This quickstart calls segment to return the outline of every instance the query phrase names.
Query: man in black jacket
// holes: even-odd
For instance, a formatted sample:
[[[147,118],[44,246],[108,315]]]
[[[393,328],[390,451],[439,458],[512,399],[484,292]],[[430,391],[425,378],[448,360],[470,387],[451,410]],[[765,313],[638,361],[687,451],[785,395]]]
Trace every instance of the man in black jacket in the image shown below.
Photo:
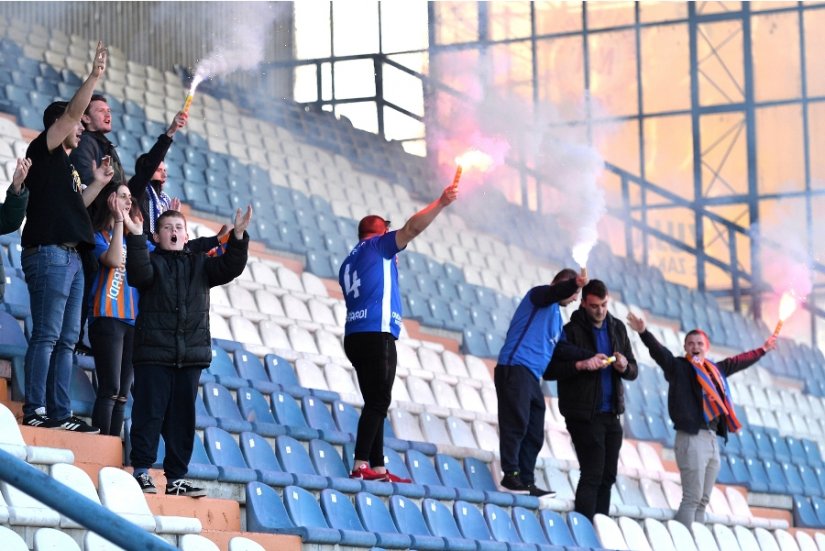
[[[622,380],[636,380],[638,370],[624,324],[608,313],[609,294],[605,284],[595,278],[582,288],[581,307],[571,315],[571,321],[563,327],[568,342],[586,350],[604,354],[610,358],[597,367],[591,368],[586,364],[560,361],[554,358],[548,371],[549,379],[558,381],[559,410],[564,417],[576,451],[582,474],[576,490],[575,510],[592,520],[596,513],[609,514],[611,489],[616,479],[618,460],[624,432],[619,417],[624,411],[624,392]]]
[[[134,339],[133,364],[135,368],[130,457],[136,479],[144,493],[157,493],[148,471],[156,458],[159,436],[163,435],[166,448],[164,463],[167,494],[201,497],[207,493],[184,479],[193,448],[195,428],[195,403],[201,370],[208,367],[212,359],[211,340],[209,328],[209,288],[228,283],[241,274],[247,263],[248,236],[245,232],[253,213],[250,206],[244,215],[237,209],[234,228],[224,255],[209,258],[203,253],[192,253],[185,245],[187,240],[186,221],[181,213],[169,210],[159,217],[154,237],[158,247],[149,255],[145,234],[130,235],[126,238],[127,246],[126,266],[129,283],[140,292]],[[135,216],[132,221],[139,227],[139,217]]]
[[[689,527],[694,522],[704,523],[705,510],[720,468],[720,454],[716,435],[727,438],[728,432],[735,432],[740,427],[730,398],[727,377],[752,365],[776,346],[776,336],[769,337],[761,347],[714,363],[707,359],[710,343],[707,334],[698,328],[686,334],[684,346],[686,356],[676,358],[646,329],[644,320],[631,313],[627,316],[631,328],[638,332],[653,359],[662,369],[669,384],[668,397],[668,412],[676,430],[675,454],[681,477],[683,499],[674,519]]]

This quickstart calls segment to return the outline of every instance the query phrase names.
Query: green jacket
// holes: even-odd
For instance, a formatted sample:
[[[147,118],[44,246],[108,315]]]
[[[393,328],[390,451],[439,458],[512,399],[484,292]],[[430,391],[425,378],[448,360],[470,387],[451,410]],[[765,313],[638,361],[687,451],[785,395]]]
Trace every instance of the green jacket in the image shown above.
[[[11,233],[19,229],[25,216],[29,195],[29,190],[23,185],[20,195],[15,195],[10,185],[4,202],[0,207],[0,235]],[[5,287],[6,281],[5,270],[2,262],[0,262],[0,303],[4,298]]]

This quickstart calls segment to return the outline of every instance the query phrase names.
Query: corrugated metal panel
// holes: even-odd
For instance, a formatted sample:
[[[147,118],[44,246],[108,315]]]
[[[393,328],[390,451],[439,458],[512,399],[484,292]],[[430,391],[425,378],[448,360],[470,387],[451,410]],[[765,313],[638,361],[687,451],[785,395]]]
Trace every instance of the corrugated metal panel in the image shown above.
[[[0,13],[7,28],[41,26],[47,29],[78,36],[86,38],[90,41],[99,39],[122,50],[128,59],[164,70],[171,70],[177,65],[194,68],[198,60],[222,45],[232,45],[238,42],[232,38],[255,22],[272,21],[265,30],[263,62],[294,59],[293,28],[294,17],[291,2],[0,2]],[[272,78],[261,79],[259,73],[233,74],[228,80],[250,86],[266,80],[273,88],[266,91],[276,97],[292,98],[293,78],[291,71],[286,71]]]

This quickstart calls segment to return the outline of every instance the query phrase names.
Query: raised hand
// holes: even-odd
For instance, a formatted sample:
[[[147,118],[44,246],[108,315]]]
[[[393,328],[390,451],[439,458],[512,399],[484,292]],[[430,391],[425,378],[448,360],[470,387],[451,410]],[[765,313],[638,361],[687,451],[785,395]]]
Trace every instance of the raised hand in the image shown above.
[[[444,189],[440,198],[440,202],[442,206],[448,206],[457,199],[458,193],[458,184],[451,184]]]
[[[578,287],[581,288],[585,286],[589,281],[586,268],[582,267],[579,273],[576,277],[576,282]]]
[[[111,214],[114,218],[115,222],[121,221],[124,217],[121,209],[119,209],[118,202],[118,197],[116,192],[114,193],[110,193],[107,199],[107,205]]]
[[[91,75],[96,78],[99,78],[105,70],[108,56],[108,53],[102,41],[99,41],[96,48]]]
[[[166,133],[171,139],[175,132],[183,128],[186,124],[188,120],[188,113],[183,112],[181,111],[176,114]]]
[[[629,311],[627,318],[628,323],[633,330],[639,333],[644,333],[646,325],[644,319],[635,315],[635,314]]]
[[[253,210],[250,204],[244,214],[239,207],[236,211],[234,225],[234,234],[237,239],[242,239],[243,235],[249,224],[251,219]]]
[[[143,217],[139,208],[133,208],[131,212],[125,211],[123,217],[125,230],[128,230],[129,234],[135,235],[139,235],[143,233]]]
[[[26,158],[18,159],[17,160],[15,171],[13,175],[12,182],[14,193],[19,194],[22,185],[26,178],[32,163],[30,159]]]
[[[764,343],[762,347],[765,351],[766,352],[767,352],[776,348],[777,338],[777,336],[773,335],[771,335]]]
[[[96,162],[92,159],[92,173],[95,181],[100,183],[104,186],[110,182],[114,174],[114,170],[111,164],[111,157],[105,156],[102,160],[101,165],[98,167]]]
[[[180,212],[181,206],[181,202],[179,198],[176,197],[171,199],[170,205],[169,209],[175,211]]]

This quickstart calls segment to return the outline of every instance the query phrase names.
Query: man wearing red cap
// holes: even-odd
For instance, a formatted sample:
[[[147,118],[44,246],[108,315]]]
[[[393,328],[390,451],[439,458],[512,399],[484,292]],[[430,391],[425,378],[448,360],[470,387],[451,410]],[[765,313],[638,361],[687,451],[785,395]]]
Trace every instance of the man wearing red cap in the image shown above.
[[[384,464],[383,426],[390,403],[397,362],[395,343],[401,328],[401,300],[398,284],[396,254],[430,225],[442,210],[457,198],[457,186],[451,184],[442,192],[441,196],[409,219],[399,231],[389,231],[389,221],[375,215],[365,216],[358,225],[359,242],[351,251],[340,267],[339,282],[344,293],[347,309],[344,343],[345,352],[355,369],[364,401],[356,438],[354,468],[350,476],[355,478],[396,482],[410,482],[388,472]]]

